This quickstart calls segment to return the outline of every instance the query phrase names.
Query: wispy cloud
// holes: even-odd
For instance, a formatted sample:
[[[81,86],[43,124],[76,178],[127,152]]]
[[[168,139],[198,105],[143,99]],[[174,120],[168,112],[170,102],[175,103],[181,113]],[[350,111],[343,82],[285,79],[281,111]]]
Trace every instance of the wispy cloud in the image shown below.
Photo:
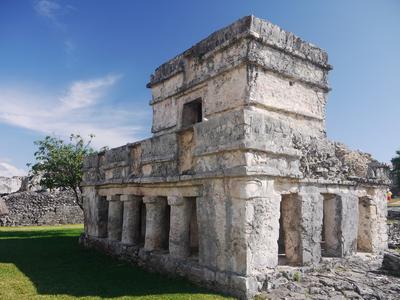
[[[91,80],[83,81],[77,81],[72,84],[68,90],[65,96],[60,99],[63,103],[66,109],[76,109],[85,107],[89,106],[93,104],[100,98],[101,98],[106,89],[114,85],[121,76],[117,75],[111,75],[104,77]]]
[[[34,3],[34,5],[35,11],[41,16],[48,18],[54,21],[57,17],[57,15],[59,15],[61,8],[62,8],[60,4],[59,5],[56,1],[48,0],[39,0]]]
[[[73,6],[63,3],[57,0],[35,0],[33,3],[33,7],[35,11],[38,16],[47,20],[57,29],[61,31],[64,41],[64,49],[65,53],[69,56],[73,54],[76,49],[76,44],[68,34],[67,25],[64,17],[68,15],[72,11],[77,10]]]
[[[64,93],[58,94],[38,93],[20,86],[12,88],[5,88],[0,86],[0,122],[33,130],[41,133],[58,135],[67,138],[72,132],[87,136],[92,133],[96,135],[93,142],[95,147],[99,148],[105,146],[115,147],[142,138],[143,126],[143,120],[147,117],[146,113],[128,105],[118,105],[114,102],[105,100],[108,91],[116,84],[121,77],[120,75],[108,75],[103,77],[86,80],[74,81]]]
[[[18,168],[7,162],[0,162],[0,177],[8,177],[19,176],[23,176],[27,175],[27,172],[25,170],[21,169]]]
[[[55,25],[61,29],[66,29],[65,24],[61,21],[62,17],[66,15],[76,9],[72,6],[63,4],[57,0],[37,0],[33,3],[33,7],[35,11],[39,16],[49,20]]]
[[[76,49],[77,48],[74,42],[70,39],[69,39],[65,41],[64,42],[64,49],[66,54],[69,55],[73,53]]]

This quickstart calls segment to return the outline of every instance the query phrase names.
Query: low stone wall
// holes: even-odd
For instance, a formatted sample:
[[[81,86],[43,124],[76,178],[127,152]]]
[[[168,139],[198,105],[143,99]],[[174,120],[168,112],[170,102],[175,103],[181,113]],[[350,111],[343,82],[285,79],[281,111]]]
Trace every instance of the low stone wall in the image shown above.
[[[164,274],[170,277],[184,277],[196,284],[212,290],[235,296],[241,299],[248,299],[247,290],[249,282],[248,277],[241,276],[232,272],[223,272],[215,270],[199,265],[198,261],[194,258],[190,259],[182,259],[171,257],[167,252],[159,251],[145,251],[142,247],[124,244],[118,241],[112,241],[105,238],[100,238],[90,237],[85,234],[81,234],[79,241],[80,245],[88,249],[94,249],[122,261],[141,267],[147,271]]]
[[[65,191],[55,191],[53,192],[43,191],[41,192],[18,192],[6,195],[0,198],[3,208],[0,217],[0,226],[17,226],[40,225],[75,224],[83,223],[83,212],[76,204],[72,193]]]

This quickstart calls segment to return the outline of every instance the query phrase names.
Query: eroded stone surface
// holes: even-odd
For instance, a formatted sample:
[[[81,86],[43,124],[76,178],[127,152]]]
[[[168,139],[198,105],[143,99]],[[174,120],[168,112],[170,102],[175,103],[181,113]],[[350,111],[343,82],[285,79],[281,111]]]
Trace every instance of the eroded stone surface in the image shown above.
[[[398,299],[400,292],[400,278],[392,276],[381,270],[382,257],[377,257],[366,255],[358,255],[346,260],[326,259],[316,268],[300,268],[280,267],[276,273],[270,275],[264,287],[267,291],[264,291],[258,299],[348,299]]]
[[[393,251],[394,252],[385,252],[384,255],[383,261],[382,268],[392,274],[400,277],[400,254]]]
[[[389,183],[387,166],[376,161],[370,156],[326,139],[325,114],[328,89],[327,76],[330,68],[324,51],[263,20],[250,15],[216,32],[158,68],[147,85],[152,89],[153,137],[87,157],[84,164],[85,225],[84,246],[93,247],[152,269],[186,276],[190,279],[244,298],[250,298],[262,290],[268,276],[282,263],[313,267],[325,256],[350,257],[360,250],[378,254],[387,249],[386,200],[385,194]],[[124,201],[123,214],[111,204],[104,208],[104,198],[137,199],[145,204],[139,208]],[[353,297],[357,291],[344,289],[344,294],[334,290],[323,297]],[[113,224],[117,214],[123,237],[112,238]],[[297,297],[305,290],[290,281],[290,292]],[[320,286],[310,286],[309,293],[319,293]],[[128,238],[139,233],[141,238]]]

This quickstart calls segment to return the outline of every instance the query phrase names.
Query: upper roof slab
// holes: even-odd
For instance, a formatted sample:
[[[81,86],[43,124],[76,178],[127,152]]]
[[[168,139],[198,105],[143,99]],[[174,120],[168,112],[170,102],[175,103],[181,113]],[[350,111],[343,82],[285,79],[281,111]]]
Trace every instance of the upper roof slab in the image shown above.
[[[304,41],[290,32],[285,31],[278,26],[264,20],[251,15],[240,19],[228,26],[213,33],[190,48],[177,56],[158,67],[151,76],[150,81],[147,85],[149,88],[165,80],[178,73],[183,71],[185,59],[192,57],[201,57],[223,46],[227,46],[232,43],[243,38],[248,38],[255,39],[262,43],[286,53],[307,61],[329,71],[331,67],[328,63],[328,56],[326,52],[310,43]]]

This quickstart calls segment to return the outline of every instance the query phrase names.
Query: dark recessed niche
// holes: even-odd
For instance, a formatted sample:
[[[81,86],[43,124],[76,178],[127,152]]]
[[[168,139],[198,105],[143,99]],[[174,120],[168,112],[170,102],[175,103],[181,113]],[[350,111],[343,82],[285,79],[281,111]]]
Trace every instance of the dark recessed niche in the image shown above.
[[[200,122],[202,121],[202,101],[201,99],[197,99],[195,100],[184,104],[182,112],[182,127],[187,127]]]

